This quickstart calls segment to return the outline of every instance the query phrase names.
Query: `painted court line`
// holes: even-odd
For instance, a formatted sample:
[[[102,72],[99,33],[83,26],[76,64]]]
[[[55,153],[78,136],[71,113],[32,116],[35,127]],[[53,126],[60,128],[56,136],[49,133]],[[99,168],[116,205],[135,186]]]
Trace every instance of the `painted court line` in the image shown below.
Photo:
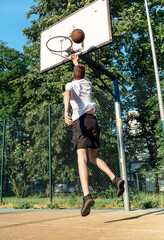
[[[149,230],[143,229],[127,229],[115,228],[93,227],[87,227],[75,226],[59,225],[52,224],[48,225],[44,224],[39,224],[19,223],[13,222],[15,223],[7,222],[0,222],[0,224],[6,224],[13,225],[13,227],[14,227],[21,225],[35,226],[44,227],[50,227],[63,228],[67,228],[82,229],[99,230],[109,230],[120,231],[124,231],[141,232],[149,232],[160,233],[164,233],[164,230],[153,230],[147,229]]]

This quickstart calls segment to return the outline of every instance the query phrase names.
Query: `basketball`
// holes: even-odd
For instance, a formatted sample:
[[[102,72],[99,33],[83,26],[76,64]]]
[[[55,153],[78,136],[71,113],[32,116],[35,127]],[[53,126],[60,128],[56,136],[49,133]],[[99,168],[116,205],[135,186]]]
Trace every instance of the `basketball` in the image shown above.
[[[73,30],[71,34],[71,38],[74,43],[79,43],[83,42],[84,38],[85,38],[85,34],[84,34],[83,30],[79,29],[74,29],[76,30]]]

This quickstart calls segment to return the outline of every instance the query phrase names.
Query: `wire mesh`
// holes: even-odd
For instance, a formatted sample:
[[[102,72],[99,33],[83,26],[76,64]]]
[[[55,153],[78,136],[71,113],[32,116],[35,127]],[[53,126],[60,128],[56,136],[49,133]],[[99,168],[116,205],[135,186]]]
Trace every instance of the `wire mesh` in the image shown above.
[[[158,198],[164,191],[164,155],[162,151],[163,146],[161,142],[162,138],[161,131],[162,133],[159,117],[159,113],[154,76],[147,77],[138,79],[132,86],[131,90],[133,95],[129,94],[129,100],[126,104],[126,109],[123,104],[123,125],[128,177],[128,181],[130,192],[131,205],[133,200],[137,202],[137,198],[141,193],[150,194],[154,193],[153,197],[158,200]],[[6,122],[5,151],[4,176],[4,197],[15,196],[22,198],[29,196],[49,197],[49,132],[48,105],[32,115],[11,120]],[[54,197],[74,194],[78,196],[83,194],[82,193],[78,171],[77,157],[72,145],[72,130],[64,122],[64,111],[63,104],[53,104],[51,114],[51,130],[52,180],[52,193]],[[93,98],[97,105],[96,114],[99,124],[101,133],[100,138],[101,147],[98,152],[98,157],[104,160],[114,173],[119,175],[119,167],[117,141],[117,134],[113,99],[111,95],[99,89],[95,88]],[[89,187],[91,192],[95,198],[99,197],[108,199],[116,197],[115,191],[112,186],[109,178],[88,160],[89,178]],[[0,149],[2,149],[3,122],[0,122]],[[143,207],[142,205],[134,205],[132,206]],[[2,151],[0,151],[0,158],[2,158]],[[149,206],[152,204],[146,204],[144,206]],[[142,195],[142,202],[144,197]],[[147,202],[145,197],[145,203]]]

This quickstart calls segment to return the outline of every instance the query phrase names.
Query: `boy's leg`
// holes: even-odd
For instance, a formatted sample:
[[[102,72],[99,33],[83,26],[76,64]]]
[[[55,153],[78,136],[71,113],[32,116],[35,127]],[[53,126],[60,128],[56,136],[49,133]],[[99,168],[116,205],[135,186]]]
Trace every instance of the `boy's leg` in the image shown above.
[[[87,159],[87,149],[77,149],[78,161],[78,166],[80,179],[83,192],[84,196],[83,201],[83,206],[81,210],[81,214],[82,216],[86,216],[90,213],[90,209],[94,204],[95,203],[90,194],[89,194],[88,177]]]
[[[88,177],[87,159],[87,149],[83,148],[85,149],[77,149],[78,163],[78,167],[80,179],[83,192],[84,196],[84,197],[89,194]]]
[[[124,180],[123,180],[116,176],[114,174],[107,165],[102,159],[97,158],[97,149],[91,149],[90,147],[89,152],[90,161],[95,165],[101,170],[108,175],[108,176],[111,180],[113,184],[116,189],[117,193],[117,196],[119,196],[123,194],[124,190]]]
[[[103,160],[99,158],[97,158],[97,149],[91,149],[90,147],[89,152],[90,161],[95,165],[101,170],[108,175],[108,176],[112,181],[115,177],[115,175],[114,174]]]

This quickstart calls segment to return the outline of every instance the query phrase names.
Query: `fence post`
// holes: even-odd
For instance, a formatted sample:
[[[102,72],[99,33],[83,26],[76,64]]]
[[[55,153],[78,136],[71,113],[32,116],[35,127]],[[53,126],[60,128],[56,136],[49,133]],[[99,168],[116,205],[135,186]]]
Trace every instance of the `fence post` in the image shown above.
[[[51,148],[51,106],[49,103],[48,110],[49,128],[49,200],[52,204],[52,163]]]
[[[138,194],[139,192],[139,180],[138,173],[136,173],[136,177],[137,189]]]
[[[128,186],[127,171],[126,166],[125,151],[123,137],[122,121],[121,114],[121,110],[120,101],[118,83],[118,79],[117,79],[113,81],[113,85],[114,95],[116,96],[115,103],[116,122],[117,130],[118,148],[119,156],[119,161],[121,173],[121,177],[125,180],[125,191],[123,195],[124,201],[124,207],[125,211],[129,211],[130,210],[130,206],[129,195]]]
[[[0,201],[2,205],[3,202],[3,192],[4,178],[4,155],[5,141],[5,132],[6,126],[6,122],[4,119],[3,126],[3,136],[2,149],[2,153],[1,168],[1,186],[0,197]]]

